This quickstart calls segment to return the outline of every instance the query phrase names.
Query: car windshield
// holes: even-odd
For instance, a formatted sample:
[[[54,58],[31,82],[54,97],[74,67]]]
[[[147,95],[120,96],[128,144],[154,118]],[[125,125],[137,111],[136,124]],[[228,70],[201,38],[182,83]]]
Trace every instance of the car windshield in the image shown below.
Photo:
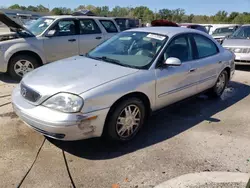
[[[235,27],[224,27],[222,28],[218,28],[212,33],[214,34],[218,34],[229,33],[233,33],[235,31]]]
[[[241,27],[233,33],[233,35],[229,38],[240,39],[250,39],[250,26],[243,26]]]
[[[111,63],[118,64],[122,66],[130,67],[140,69],[147,69],[151,65],[154,58],[158,53],[161,48],[162,48],[168,37],[163,35],[145,32],[134,32],[130,31],[128,32],[123,32],[117,35],[106,41],[97,47],[87,54],[87,57],[100,60]]]
[[[34,35],[38,35],[42,33],[46,28],[48,28],[54,20],[55,19],[47,18],[39,18],[39,19],[35,21],[29,25],[28,24],[27,29],[33,33]]]

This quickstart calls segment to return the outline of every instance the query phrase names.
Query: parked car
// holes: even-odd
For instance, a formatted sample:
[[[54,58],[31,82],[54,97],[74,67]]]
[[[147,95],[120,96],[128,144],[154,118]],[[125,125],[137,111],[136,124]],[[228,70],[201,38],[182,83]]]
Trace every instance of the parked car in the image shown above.
[[[226,37],[228,37],[234,33],[240,26],[239,25],[235,25],[233,26],[222,27],[215,29],[215,30],[212,35],[212,37],[216,40],[221,44]]]
[[[191,28],[189,29],[194,29],[207,33],[209,32],[207,30],[204,26],[197,24],[183,23],[179,24],[180,27]]]
[[[115,20],[121,31],[125,31],[126,30],[135,28],[139,27],[139,22],[138,24],[139,20],[138,19],[128,18],[114,17],[113,19]]]
[[[0,13],[0,20],[14,32],[11,36],[9,34],[0,36],[0,72],[8,72],[14,79],[19,79],[28,72],[44,64],[76,55],[86,53],[93,48],[105,40],[106,40],[119,32],[119,28],[113,19],[102,17],[78,16],[73,16],[69,15],[65,16],[48,16],[40,18],[33,23],[27,26],[27,28],[19,24],[12,20],[4,14]]]
[[[31,11],[23,10],[4,9],[0,9],[0,12],[3,13],[13,20],[17,23],[21,25],[26,25],[26,23],[33,20],[37,20],[39,18],[43,16],[46,16],[50,13],[40,13]]]
[[[225,27],[235,26],[237,24],[201,24],[199,25],[203,25],[208,31],[210,35],[212,35],[214,31],[218,28]]]
[[[243,25],[237,30],[228,38],[225,39],[222,44],[223,47],[231,51],[235,54],[235,64],[244,65],[250,65],[250,25]]]
[[[12,94],[12,101],[15,113],[33,129],[49,137],[62,140],[76,140],[105,135],[113,139],[123,141],[131,140],[138,132],[144,123],[146,118],[152,112],[171,104],[204,91],[208,90],[211,95],[218,97],[222,94],[228,82],[234,73],[234,54],[220,46],[212,37],[200,31],[178,27],[144,27],[122,32],[101,44],[84,56],[71,57],[39,68],[25,75],[21,82],[14,90]]]
[[[177,24],[174,22],[172,22],[168,20],[153,20],[150,25],[150,26],[157,27],[161,26],[172,27],[179,27],[178,24]]]

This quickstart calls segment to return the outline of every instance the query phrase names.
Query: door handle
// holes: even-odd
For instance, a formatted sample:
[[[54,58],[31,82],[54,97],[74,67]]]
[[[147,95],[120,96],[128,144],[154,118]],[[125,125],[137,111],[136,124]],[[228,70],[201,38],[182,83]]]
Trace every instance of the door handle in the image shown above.
[[[196,68],[192,68],[194,69],[190,69],[189,72],[192,73],[190,72],[194,72],[198,69]]]
[[[75,42],[77,40],[75,39],[70,39],[67,41],[71,42]]]
[[[101,39],[103,38],[101,37],[96,37],[96,39],[100,40]]]

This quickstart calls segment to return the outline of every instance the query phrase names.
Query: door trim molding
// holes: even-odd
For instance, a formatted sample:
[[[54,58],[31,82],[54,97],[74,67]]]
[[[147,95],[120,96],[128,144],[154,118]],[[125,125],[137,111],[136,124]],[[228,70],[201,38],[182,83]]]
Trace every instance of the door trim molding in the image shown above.
[[[217,78],[217,77],[218,76],[215,75],[211,76],[202,80],[186,85],[179,88],[168,91],[158,95],[158,98],[164,97],[164,96],[172,94],[188,88],[191,87],[192,87],[199,84],[203,83],[212,79]]]

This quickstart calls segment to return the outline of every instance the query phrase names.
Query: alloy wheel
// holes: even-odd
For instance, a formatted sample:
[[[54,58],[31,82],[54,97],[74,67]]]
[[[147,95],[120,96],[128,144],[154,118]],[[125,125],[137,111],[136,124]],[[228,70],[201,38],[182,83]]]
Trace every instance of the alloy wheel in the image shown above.
[[[141,119],[141,113],[139,107],[135,105],[128,105],[123,109],[117,119],[116,126],[116,131],[118,135],[122,138],[127,138],[134,134],[138,129],[140,125]]]
[[[33,70],[34,70],[34,66],[33,65],[30,61],[26,60],[20,60],[16,62],[14,66],[14,69],[15,73],[21,77],[22,77],[27,73]]]

